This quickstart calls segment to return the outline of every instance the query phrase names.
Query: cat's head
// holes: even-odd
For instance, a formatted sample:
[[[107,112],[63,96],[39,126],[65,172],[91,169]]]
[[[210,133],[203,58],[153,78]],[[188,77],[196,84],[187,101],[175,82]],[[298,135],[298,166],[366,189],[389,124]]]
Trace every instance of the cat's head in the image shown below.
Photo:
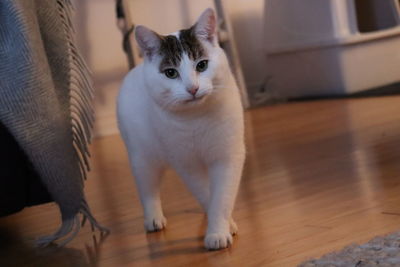
[[[210,8],[205,10],[193,26],[170,35],[162,36],[143,26],[137,26],[135,30],[135,34],[137,42],[145,58],[144,63],[144,73],[146,82],[150,91],[151,95],[159,105],[166,109],[175,110],[185,109],[199,106],[208,101],[218,88],[218,84],[226,71],[227,65],[225,54],[218,44],[216,18],[214,11]]]

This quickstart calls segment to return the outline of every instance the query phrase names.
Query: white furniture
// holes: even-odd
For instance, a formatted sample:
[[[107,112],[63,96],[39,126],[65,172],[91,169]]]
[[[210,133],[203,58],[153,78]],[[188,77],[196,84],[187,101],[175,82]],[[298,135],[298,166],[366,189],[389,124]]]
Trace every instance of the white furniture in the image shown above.
[[[271,100],[315,96],[346,95],[395,83],[400,81],[400,9],[398,0],[265,0],[265,47],[267,55],[267,77],[266,92]]]

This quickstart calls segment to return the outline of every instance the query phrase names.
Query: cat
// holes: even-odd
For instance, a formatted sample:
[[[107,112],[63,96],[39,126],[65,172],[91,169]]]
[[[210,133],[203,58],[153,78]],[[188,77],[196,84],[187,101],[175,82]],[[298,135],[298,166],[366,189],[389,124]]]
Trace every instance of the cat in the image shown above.
[[[238,228],[231,216],[240,182],[245,156],[243,110],[237,85],[231,72],[227,58],[218,41],[216,25],[216,16],[212,8],[204,11],[192,27],[163,37],[142,25],[135,26],[135,38],[144,57],[144,62],[133,69],[126,75],[120,90],[117,106],[118,122],[121,134],[127,149],[133,174],[135,178],[144,212],[146,230],[150,232],[163,229],[167,223],[162,210],[160,196],[160,180],[167,165],[175,170],[206,212],[208,223],[204,244],[208,250],[224,249],[233,243],[232,235],[236,234]]]

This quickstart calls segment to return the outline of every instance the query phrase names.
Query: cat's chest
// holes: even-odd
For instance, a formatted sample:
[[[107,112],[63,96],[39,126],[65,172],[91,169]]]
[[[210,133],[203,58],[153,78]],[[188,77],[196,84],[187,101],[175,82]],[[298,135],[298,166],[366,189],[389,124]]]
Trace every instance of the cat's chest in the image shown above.
[[[194,148],[203,144],[207,138],[207,130],[209,127],[204,123],[198,123],[194,122],[192,123],[166,123],[159,133],[162,141],[170,149],[177,148],[175,149],[184,148]]]
[[[212,124],[208,121],[191,121],[181,122],[165,121],[158,131],[159,139],[164,152],[169,158],[177,157],[182,159],[196,157],[200,157],[206,153],[210,146],[214,146],[216,141],[215,132],[216,128],[212,128]]]

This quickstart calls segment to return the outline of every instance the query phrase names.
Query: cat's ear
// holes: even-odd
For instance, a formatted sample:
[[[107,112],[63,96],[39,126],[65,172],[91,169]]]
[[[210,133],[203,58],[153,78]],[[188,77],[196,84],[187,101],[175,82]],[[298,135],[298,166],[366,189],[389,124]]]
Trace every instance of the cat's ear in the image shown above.
[[[144,26],[138,24],[135,28],[135,37],[138,44],[140,48],[144,55],[148,56],[149,58],[156,53],[160,46],[161,38],[158,34]]]
[[[216,42],[217,38],[217,33],[216,16],[214,10],[210,8],[207,8],[201,15],[194,26],[194,28],[196,36],[200,39],[206,40],[212,43]]]

